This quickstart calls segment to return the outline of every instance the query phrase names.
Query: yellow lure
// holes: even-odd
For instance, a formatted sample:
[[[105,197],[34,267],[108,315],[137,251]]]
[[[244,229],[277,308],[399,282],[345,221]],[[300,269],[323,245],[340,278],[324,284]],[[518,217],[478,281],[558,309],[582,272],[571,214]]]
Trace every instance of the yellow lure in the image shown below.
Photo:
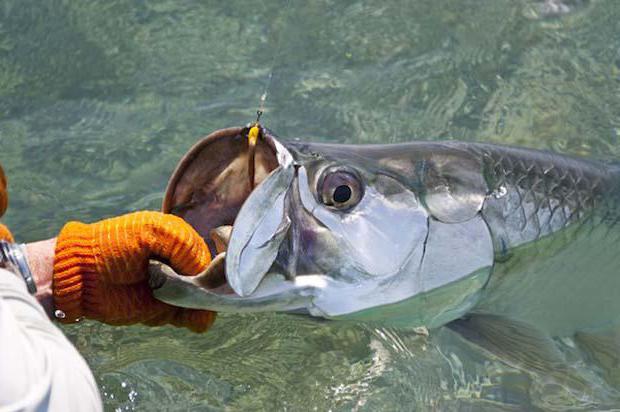
[[[259,137],[260,131],[259,124],[254,124],[250,129],[248,133],[248,141],[250,146],[255,146]]]
[[[249,151],[248,156],[248,170],[249,184],[251,190],[255,187],[255,153],[257,141],[260,135],[260,127],[259,123],[255,123],[248,132],[248,147]]]

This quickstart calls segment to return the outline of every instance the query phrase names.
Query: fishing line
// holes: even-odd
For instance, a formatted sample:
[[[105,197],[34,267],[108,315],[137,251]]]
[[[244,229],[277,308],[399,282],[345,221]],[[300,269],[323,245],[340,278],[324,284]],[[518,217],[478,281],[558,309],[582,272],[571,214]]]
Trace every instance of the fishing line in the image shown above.
[[[260,119],[265,109],[265,105],[269,91],[271,87],[273,76],[275,69],[277,60],[280,55],[282,33],[280,32],[276,39],[275,51],[273,54],[271,61],[269,74],[262,94],[260,95],[258,109],[256,112],[257,117],[255,122],[251,124],[247,134],[248,152],[248,181],[250,190],[253,190],[256,184],[255,177],[256,146],[262,135],[262,128],[260,124]],[[290,8],[291,0],[286,0],[286,4],[284,10],[284,16],[283,31],[286,26],[286,20]]]
[[[283,27],[278,34],[276,40],[275,48],[275,52],[273,53],[270,65],[270,71],[268,75],[267,80],[262,93],[259,98],[259,103],[257,113],[256,123],[258,124],[263,113],[264,113],[266,101],[272,84],[273,76],[278,58],[279,58],[282,46],[282,33],[286,27],[286,23],[291,4],[291,0],[286,0],[286,2],[283,14],[284,16],[284,20]],[[266,10],[265,4],[263,1],[264,9]]]

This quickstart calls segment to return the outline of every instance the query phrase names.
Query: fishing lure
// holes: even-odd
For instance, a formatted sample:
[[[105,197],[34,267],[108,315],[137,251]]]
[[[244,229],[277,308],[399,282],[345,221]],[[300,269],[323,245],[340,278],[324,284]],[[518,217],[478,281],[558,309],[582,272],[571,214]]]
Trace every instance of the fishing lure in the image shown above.
[[[249,129],[247,137],[248,141],[248,173],[250,189],[253,190],[255,186],[255,161],[256,145],[259,138],[261,137],[262,133],[261,134],[262,127],[259,122],[263,111],[258,109],[256,120],[253,125]]]

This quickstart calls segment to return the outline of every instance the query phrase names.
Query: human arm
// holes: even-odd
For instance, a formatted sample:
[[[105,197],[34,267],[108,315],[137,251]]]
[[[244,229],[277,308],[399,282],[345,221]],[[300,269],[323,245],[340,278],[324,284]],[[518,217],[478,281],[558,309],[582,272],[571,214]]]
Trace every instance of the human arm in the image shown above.
[[[0,382],[0,410],[101,410],[101,403],[95,382],[85,362],[59,329],[47,319],[58,308],[64,309],[66,317],[59,320],[74,321],[83,316],[114,324],[144,323],[154,325],[169,323],[199,331],[205,331],[213,321],[215,314],[207,311],[189,311],[155,301],[148,287],[146,267],[150,257],[157,257],[174,265],[181,273],[196,274],[210,263],[210,254],[203,240],[184,222],[176,217],[155,212],[140,212],[88,225],[74,222],[65,226],[58,237],[25,245],[25,254],[37,288],[35,297],[28,294],[24,281],[20,276],[0,268]],[[60,295],[60,305],[53,303],[55,293]],[[88,299],[98,295],[97,303]]]
[[[56,237],[50,239],[26,244],[26,257],[36,285],[37,289],[35,297],[50,318],[53,316],[53,290],[52,285],[54,261],[54,253],[56,245]]]

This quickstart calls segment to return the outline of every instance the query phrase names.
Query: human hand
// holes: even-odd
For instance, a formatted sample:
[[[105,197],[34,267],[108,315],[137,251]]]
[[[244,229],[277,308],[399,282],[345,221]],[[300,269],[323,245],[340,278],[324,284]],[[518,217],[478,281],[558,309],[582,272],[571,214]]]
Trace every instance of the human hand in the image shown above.
[[[2,168],[0,165],[0,216],[3,215],[7,207],[8,201],[7,186],[7,182]],[[10,242],[14,241],[11,233],[8,228],[4,225],[0,223],[0,240],[5,240]]]
[[[133,213],[90,224],[71,222],[65,225],[57,239],[54,264],[53,291],[55,308],[64,312],[63,322],[72,322],[84,317],[115,325],[141,323],[149,325],[173,324],[198,332],[206,331],[214,321],[215,312],[180,308],[166,304],[155,299],[148,284],[148,259],[154,258],[170,264],[179,274],[196,275],[205,269],[211,260],[210,252],[204,241],[192,227],[176,216],[151,211]]]
[[[0,240],[4,240],[10,242],[14,242],[14,240],[12,235],[10,231],[6,226],[1,223],[0,224]]]

